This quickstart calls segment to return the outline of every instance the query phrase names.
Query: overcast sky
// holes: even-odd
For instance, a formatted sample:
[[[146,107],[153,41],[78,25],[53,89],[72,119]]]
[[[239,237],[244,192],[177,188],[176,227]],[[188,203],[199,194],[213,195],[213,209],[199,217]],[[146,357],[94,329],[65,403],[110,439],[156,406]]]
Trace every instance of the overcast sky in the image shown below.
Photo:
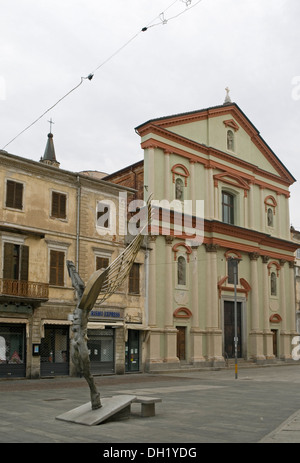
[[[133,129],[149,119],[218,105],[224,102],[226,85],[230,88],[231,99],[238,104],[259,131],[261,135],[298,181],[291,188],[291,223],[300,230],[300,123],[300,26],[300,0],[201,0],[193,0],[188,7],[183,0],[91,0],[0,0],[0,149],[40,116],[92,72],[96,70],[93,80],[84,79],[79,87],[29,129],[5,148],[8,152],[38,161],[44,152],[51,117],[54,121],[53,130],[57,160],[61,163],[61,168],[73,171],[98,170],[110,173],[142,159],[140,139]],[[138,32],[150,23],[159,24],[143,32]],[[106,63],[104,62],[125,44],[124,48]],[[177,19],[170,19],[183,12]]]

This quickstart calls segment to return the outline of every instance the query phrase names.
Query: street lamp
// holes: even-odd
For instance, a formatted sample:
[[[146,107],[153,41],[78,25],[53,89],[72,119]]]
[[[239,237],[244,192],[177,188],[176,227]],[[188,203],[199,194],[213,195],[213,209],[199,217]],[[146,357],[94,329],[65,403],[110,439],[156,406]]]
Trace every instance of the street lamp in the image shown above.
[[[237,282],[238,272],[238,266],[240,259],[232,257],[231,261],[233,265],[234,285],[234,335],[234,339],[235,359],[235,379],[239,378],[238,377],[238,371],[237,354],[238,342],[237,321],[237,286],[238,280]]]

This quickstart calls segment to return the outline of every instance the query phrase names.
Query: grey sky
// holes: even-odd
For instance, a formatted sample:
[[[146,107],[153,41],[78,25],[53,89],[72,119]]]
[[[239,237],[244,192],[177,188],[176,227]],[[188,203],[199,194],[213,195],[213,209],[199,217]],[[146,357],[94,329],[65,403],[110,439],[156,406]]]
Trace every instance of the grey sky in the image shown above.
[[[55,123],[53,129],[56,154],[62,168],[74,171],[93,169],[110,173],[142,158],[139,138],[133,130],[136,126],[152,118],[209,107],[224,103],[226,85],[230,87],[232,101],[236,102],[260,132],[262,136],[296,179],[300,179],[300,129],[300,69],[299,54],[300,32],[300,0],[203,0],[189,11],[163,25],[158,15],[172,4],[172,0],[15,0],[8,1],[0,0],[1,13],[0,24],[0,149],[48,109],[85,77],[155,18],[159,25],[137,35],[127,46],[96,72],[92,81],[84,80],[82,85],[33,126],[5,148],[8,152],[39,161],[43,154],[49,129],[48,120],[52,117]],[[300,230],[299,180],[291,189],[291,223]],[[166,20],[188,8],[183,1],[179,0],[163,15]]]

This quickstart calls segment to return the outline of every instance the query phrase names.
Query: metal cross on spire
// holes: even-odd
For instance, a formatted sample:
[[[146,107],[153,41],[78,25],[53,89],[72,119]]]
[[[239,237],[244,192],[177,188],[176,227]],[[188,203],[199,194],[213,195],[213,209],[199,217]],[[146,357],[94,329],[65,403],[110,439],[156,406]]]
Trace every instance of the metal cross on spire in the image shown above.
[[[47,121],[50,123],[50,133],[52,133],[52,126],[54,123],[52,120],[52,118],[49,118],[51,119]]]

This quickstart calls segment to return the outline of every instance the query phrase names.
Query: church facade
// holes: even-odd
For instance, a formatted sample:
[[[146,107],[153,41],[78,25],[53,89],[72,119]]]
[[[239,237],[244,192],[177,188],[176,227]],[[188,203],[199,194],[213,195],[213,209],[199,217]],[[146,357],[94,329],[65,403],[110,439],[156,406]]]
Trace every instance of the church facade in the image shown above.
[[[162,370],[184,364],[199,366],[223,365],[226,360],[235,357],[235,322],[237,326],[237,354],[239,358],[264,363],[279,359],[287,361],[292,358],[292,340],[296,333],[296,318],[294,272],[294,253],[297,246],[290,240],[289,188],[295,180],[238,105],[227,99],[223,105],[151,120],[136,127],[144,154],[144,160],[105,178],[110,181],[135,188],[138,177],[138,195],[146,199],[151,193],[159,211],[148,238],[149,254],[147,287],[146,316],[149,329],[145,351],[145,364],[148,371]],[[170,204],[171,213],[164,216],[165,204]],[[234,316],[235,293],[237,304],[237,317]],[[189,226],[182,226],[187,215]],[[236,281],[234,273],[235,262],[237,267]]]

